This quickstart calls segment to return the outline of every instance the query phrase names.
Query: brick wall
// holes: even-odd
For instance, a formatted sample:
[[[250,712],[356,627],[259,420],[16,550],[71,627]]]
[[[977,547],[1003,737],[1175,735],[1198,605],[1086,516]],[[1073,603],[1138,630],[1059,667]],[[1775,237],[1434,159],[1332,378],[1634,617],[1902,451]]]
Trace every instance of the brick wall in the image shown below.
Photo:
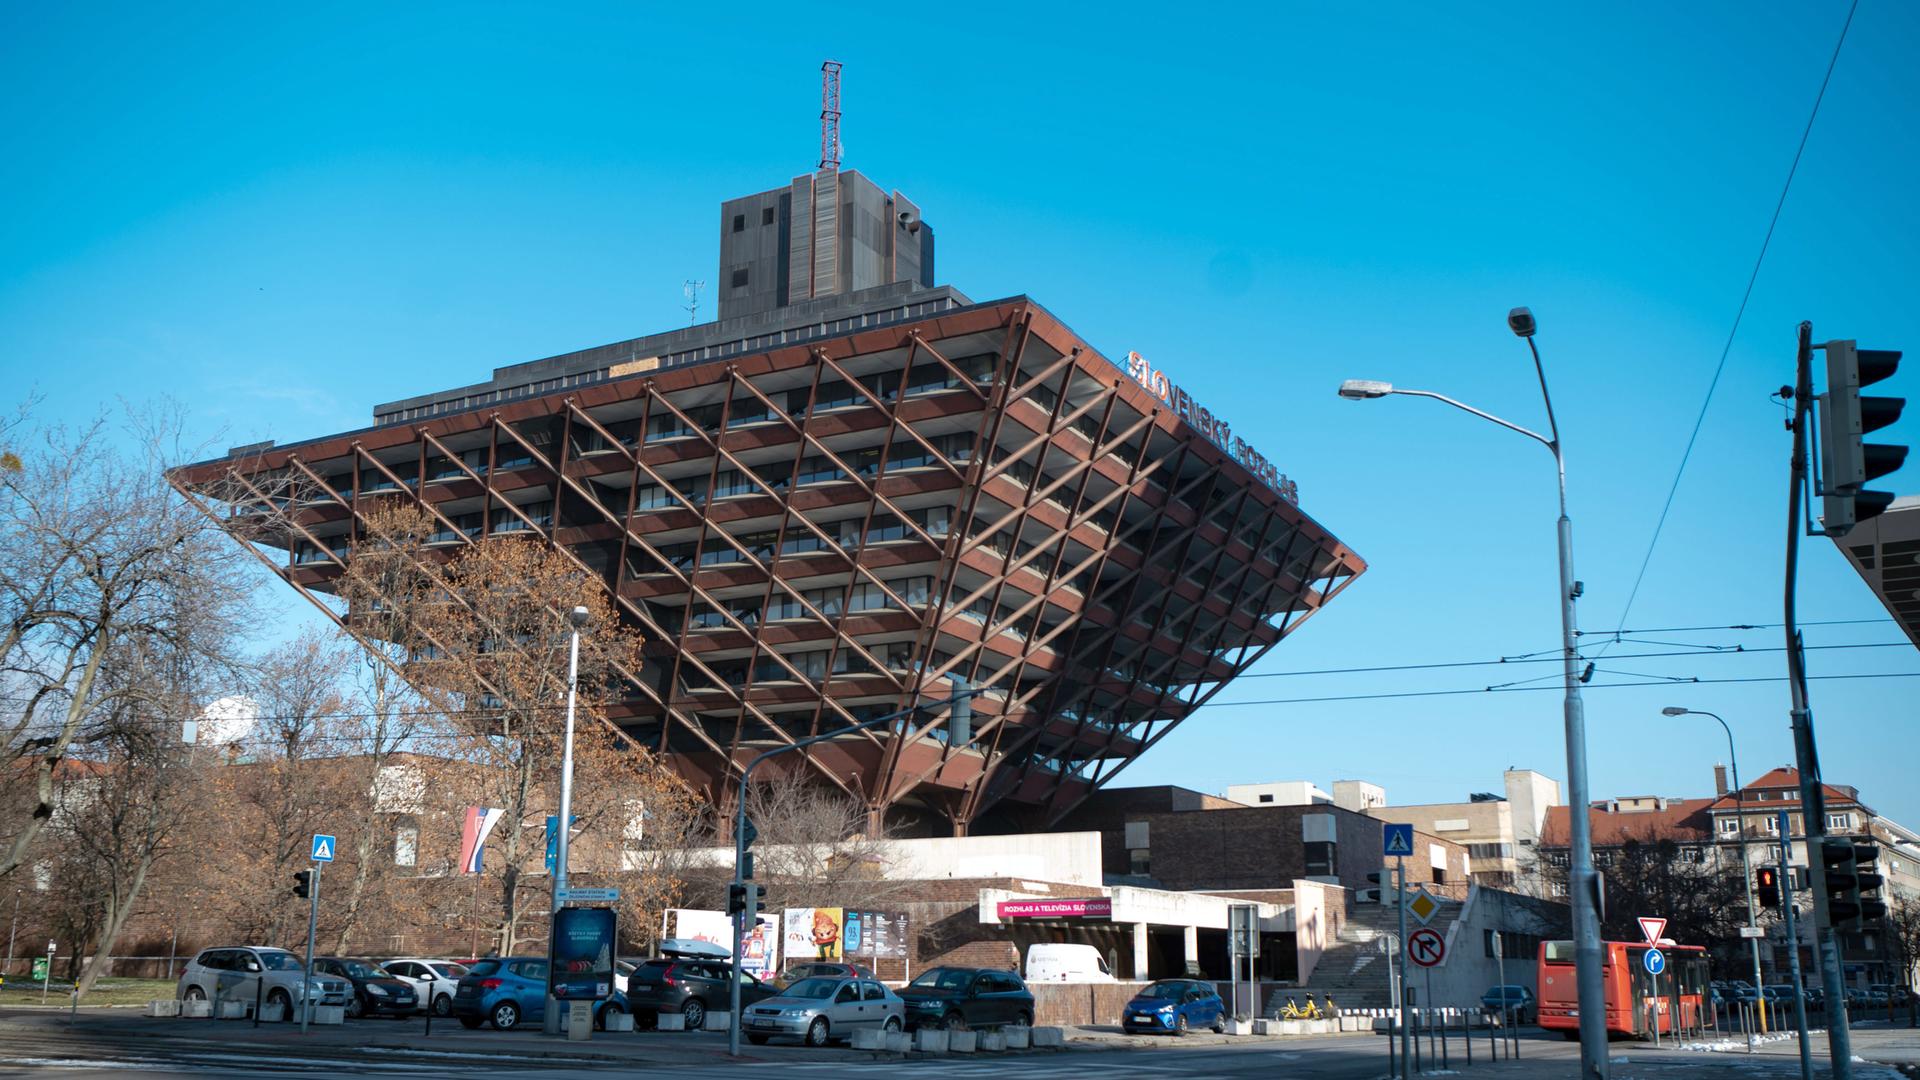
[[[1142,982],[1121,982],[1117,983],[1059,983],[1031,985],[1035,999],[1036,1024],[1046,1026],[1118,1025],[1120,1021],[1122,1007],[1146,984]]]

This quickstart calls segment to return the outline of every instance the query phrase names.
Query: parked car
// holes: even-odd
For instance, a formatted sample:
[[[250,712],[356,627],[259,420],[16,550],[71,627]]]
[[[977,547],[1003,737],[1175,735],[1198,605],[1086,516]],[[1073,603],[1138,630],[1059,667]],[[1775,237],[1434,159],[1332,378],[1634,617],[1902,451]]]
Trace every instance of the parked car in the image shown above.
[[[548,960],[543,957],[492,957],[474,961],[459,981],[453,1000],[453,1014],[465,1028],[473,1030],[487,1023],[499,1030],[511,1030],[523,1023],[543,1021],[548,985]],[[605,1029],[607,1015],[632,1012],[624,994],[615,989],[610,997],[595,1004],[594,1015],[595,1028]]]
[[[1790,984],[1771,984],[1762,988],[1762,993],[1770,1009],[1776,1006],[1790,1009],[1793,1005],[1796,997],[1794,987]]]
[[[786,987],[808,978],[855,978],[876,979],[875,973],[864,967],[853,963],[817,961],[807,961],[793,964],[773,982],[776,986]]]
[[[1029,946],[1026,954],[1025,975],[1027,983],[1066,982],[1117,982],[1102,952],[1093,945],[1066,943],[1036,943]]]
[[[335,957],[316,957],[313,961],[314,972],[345,979],[353,985],[354,995],[345,1008],[348,1017],[357,1018],[362,1016],[388,1014],[402,1017],[411,1014],[420,1000],[414,984],[394,977],[379,965],[363,959]]]
[[[435,1016],[451,1016],[453,996],[457,989],[458,980],[468,972],[464,965],[452,961],[414,958],[401,958],[383,962],[380,966],[396,978],[407,980],[415,986],[417,1000],[416,1011],[424,1011],[431,1006]]]
[[[1531,989],[1523,985],[1502,985],[1492,987],[1481,997],[1482,1013],[1489,1016],[1511,1015],[1515,1024],[1525,1024],[1537,1019],[1537,1001]]]
[[[1213,984],[1203,981],[1180,979],[1165,979],[1148,984],[1123,1007],[1121,1025],[1126,1033],[1166,1033],[1183,1034],[1194,1028],[1207,1028],[1223,1034],[1226,1026],[1226,1007]]]
[[[187,962],[177,982],[176,995],[181,1000],[224,1000],[259,1001],[269,1007],[279,1007],[284,1018],[293,1019],[295,1002],[310,1001],[317,1005],[346,1006],[354,995],[350,982],[317,974],[304,978],[301,958],[286,950],[261,947],[230,947],[203,949]]]
[[[746,1017],[744,1032],[751,1043],[759,1045],[780,1036],[802,1038],[809,1046],[823,1046],[835,1039],[849,1038],[859,1029],[902,1030],[906,1009],[903,1000],[872,977],[820,977],[802,978],[779,993],[743,1010]]]
[[[675,955],[651,959],[637,966],[628,978],[627,998],[637,1021],[656,1022],[660,1013],[679,1013],[684,1016],[686,1030],[700,1030],[710,1009],[725,1012],[730,1008],[729,979],[735,976],[731,961],[715,958]],[[749,973],[739,973],[742,1009],[772,996],[779,991]]]
[[[1000,970],[943,966],[929,969],[913,979],[899,994],[906,1005],[906,1027],[911,1030],[920,1026],[942,1026],[952,1030],[1013,1024],[1031,1025],[1034,1015],[1034,996],[1016,973]]]
[[[1908,987],[1885,983],[1872,984],[1869,988],[1870,992],[1881,995],[1881,1004],[1891,1003],[1894,1007],[1903,1008],[1907,1005],[1912,995]]]

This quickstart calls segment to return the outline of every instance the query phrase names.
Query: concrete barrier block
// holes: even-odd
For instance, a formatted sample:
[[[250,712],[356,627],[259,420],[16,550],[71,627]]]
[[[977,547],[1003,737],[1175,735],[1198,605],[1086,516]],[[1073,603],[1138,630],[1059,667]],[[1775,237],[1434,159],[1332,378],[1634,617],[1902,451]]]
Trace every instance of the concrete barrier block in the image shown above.
[[[1231,1018],[1226,1021],[1227,1034],[1232,1035],[1253,1035],[1253,1025],[1251,1020],[1235,1018]]]
[[[874,1051],[882,1050],[885,1046],[885,1033],[877,1029],[869,1028],[856,1028],[851,1033],[850,1044],[852,1049]]]
[[[924,1053],[943,1054],[949,1050],[949,1032],[943,1029],[922,1027],[914,1031],[914,1050]]]
[[[711,1011],[706,1014],[702,1029],[709,1032],[726,1032],[731,1029],[733,1016],[730,1012],[723,1012]]]
[[[977,1047],[978,1032],[968,1031],[948,1031],[948,1050],[953,1053],[962,1053],[967,1054],[974,1053]]]
[[[884,1031],[884,1048],[888,1053],[903,1054],[908,1053],[912,1047],[912,1040],[910,1035],[903,1031]]]
[[[320,1005],[314,1007],[311,1023],[317,1025],[342,1025],[345,1021],[345,1009],[341,1006],[332,1006]]]
[[[1034,1027],[1031,1031],[1031,1038],[1032,1046],[1036,1048],[1064,1048],[1065,1041],[1064,1029],[1057,1027]]]
[[[1004,1052],[1007,1048],[1007,1038],[1003,1031],[990,1030],[979,1033],[977,1047],[982,1052]]]
[[[634,1017],[629,1013],[617,1011],[610,1011],[605,1014],[606,1030],[610,1032],[630,1032],[634,1030]]]
[[[242,1001],[223,1001],[219,1003],[218,1019],[246,1019],[250,1016],[251,1003]]]
[[[263,1005],[260,1010],[260,1019],[266,1023],[279,1023],[287,1020],[289,1011],[287,1006],[274,1002],[270,1002]]]
[[[1011,1050],[1024,1050],[1030,1048],[1032,1044],[1032,1031],[1029,1027],[1015,1025],[1004,1029],[1007,1048]]]
[[[204,999],[182,1001],[179,1015],[190,1018],[207,1018],[211,1017],[212,1002]]]
[[[1264,1018],[1256,1018],[1252,1020],[1254,1034],[1263,1035],[1278,1034],[1277,1022]]]
[[[1307,1020],[1307,1034],[1327,1034],[1338,1029],[1334,1020],[1329,1019]]]
[[[178,1017],[181,1013],[181,1002],[176,999],[159,999],[149,1001],[144,1014],[149,1017]]]
[[[678,1013],[660,1012],[658,1016],[658,1030],[663,1031],[682,1031],[686,1030],[684,1014]]]

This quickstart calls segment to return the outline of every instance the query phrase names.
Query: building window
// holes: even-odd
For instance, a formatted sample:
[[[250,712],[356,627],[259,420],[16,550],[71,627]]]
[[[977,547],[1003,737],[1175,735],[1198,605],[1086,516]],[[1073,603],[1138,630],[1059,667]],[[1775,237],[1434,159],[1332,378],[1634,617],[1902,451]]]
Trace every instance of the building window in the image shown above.
[[[1568,865],[1568,853],[1563,850],[1554,850],[1547,853],[1547,860],[1550,865],[1564,867]]]
[[[1150,873],[1150,852],[1146,849],[1134,849],[1129,851],[1129,873],[1136,875],[1146,875]]]
[[[396,866],[411,867],[417,865],[418,843],[419,835],[417,826],[402,826],[395,832],[394,861]]]
[[[735,214],[732,220],[732,231],[736,233],[744,231],[746,224],[746,219],[744,214]]]
[[[1263,803],[1272,803],[1274,800],[1274,795],[1270,793],[1263,793],[1258,796],[1258,802]]]
[[[762,212],[762,226],[771,225],[775,223],[775,209],[772,207],[765,207]]]
[[[1734,836],[1738,835],[1740,828],[1739,818],[1734,817],[1721,817],[1719,821],[1719,831],[1722,836]]]
[[[1763,827],[1768,834],[1777,834],[1778,830],[1778,817],[1769,816],[1762,818]]]
[[[739,268],[732,271],[731,282],[731,287],[736,288],[742,288],[747,286],[749,279],[749,268]]]
[[[1826,814],[1826,826],[1829,831],[1850,831],[1853,827],[1850,813],[1841,812]]]
[[[1701,864],[1705,862],[1705,853],[1700,847],[1684,847],[1679,850],[1682,862]]]
[[[1334,876],[1335,844],[1327,841],[1311,841],[1303,844],[1305,861],[1305,877]]]
[[[1447,883],[1447,869],[1443,866],[1432,866],[1433,882],[1438,885],[1443,885]]]

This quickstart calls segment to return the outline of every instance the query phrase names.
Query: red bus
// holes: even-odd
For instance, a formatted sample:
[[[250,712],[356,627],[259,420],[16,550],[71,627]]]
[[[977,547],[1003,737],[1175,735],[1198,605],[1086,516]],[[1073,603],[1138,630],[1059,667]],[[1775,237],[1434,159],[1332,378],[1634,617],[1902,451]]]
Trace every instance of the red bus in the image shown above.
[[[1646,971],[1643,960],[1650,947],[1644,943],[1601,942],[1606,1028],[1610,1034],[1650,1038],[1656,1026],[1661,1034],[1700,1030],[1709,1020],[1709,970],[1705,949],[1699,946],[1662,944],[1666,968],[1657,978]],[[1574,946],[1572,941],[1547,941],[1540,945],[1538,967],[1538,1023],[1543,1029],[1558,1030],[1569,1040],[1579,1038]]]

